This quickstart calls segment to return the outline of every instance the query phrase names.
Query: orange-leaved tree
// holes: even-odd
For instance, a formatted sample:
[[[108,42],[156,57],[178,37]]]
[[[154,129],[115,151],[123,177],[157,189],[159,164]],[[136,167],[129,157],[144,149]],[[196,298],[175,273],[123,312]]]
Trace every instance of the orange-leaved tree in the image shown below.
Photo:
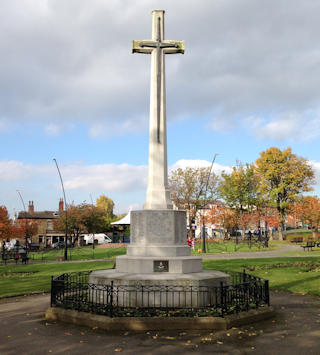
[[[255,164],[255,170],[259,178],[258,188],[261,194],[268,200],[268,204],[276,208],[278,212],[279,227],[279,239],[282,240],[283,236],[282,232],[284,228],[286,215],[288,211],[290,203],[298,199],[299,195],[303,192],[312,190],[311,185],[313,183],[314,173],[311,166],[305,158],[296,155],[292,153],[291,148],[288,148],[282,151],[278,148],[272,147],[261,153]]]
[[[12,236],[12,224],[10,220],[8,212],[5,206],[0,206],[0,240],[6,240],[11,238]]]
[[[303,196],[296,202],[292,208],[293,211],[296,215],[303,223],[307,223],[311,225],[313,232],[313,236],[315,237],[318,230],[320,226],[320,198],[317,196]]]

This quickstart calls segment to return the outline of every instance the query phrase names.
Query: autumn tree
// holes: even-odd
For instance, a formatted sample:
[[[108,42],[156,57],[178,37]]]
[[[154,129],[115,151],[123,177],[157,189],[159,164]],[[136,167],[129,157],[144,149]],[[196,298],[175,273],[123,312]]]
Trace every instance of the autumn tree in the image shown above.
[[[26,219],[21,219],[23,220],[19,220],[19,225],[17,226],[13,226],[15,227],[13,231],[14,236],[20,238],[25,238],[27,242],[27,240],[28,240],[32,241],[32,237],[38,233],[38,231],[39,225],[37,221],[34,221]]]
[[[268,198],[269,204],[275,207],[278,211],[279,225],[279,239],[283,241],[283,236],[282,232],[284,228],[286,214],[289,207],[289,204],[294,202],[302,192],[308,191],[312,190],[310,186],[313,183],[314,175],[312,168],[305,158],[296,155],[292,153],[291,148],[288,148],[282,151],[278,148],[272,147],[263,152],[260,153],[260,157],[256,161],[255,170],[259,178],[259,189],[260,193]]]
[[[86,204],[82,204],[81,206],[80,204],[81,218],[82,224],[87,232],[87,233],[92,234],[96,233],[103,232],[105,231],[105,227],[106,219],[105,221],[106,214],[105,210],[102,208],[97,206]]]
[[[67,208],[67,212],[65,211],[62,212],[59,217],[55,222],[55,229],[65,231],[66,227],[66,221],[67,223],[67,234],[71,236],[73,241],[79,240],[79,236],[82,232],[84,228],[84,226],[82,222],[82,219],[81,210],[79,206],[72,205],[68,205]]]
[[[5,206],[0,206],[0,240],[6,240],[11,238],[12,236],[12,224],[10,220],[8,212]]]
[[[67,219],[67,232],[72,238],[73,242],[79,239],[80,234],[85,233],[99,233],[105,231],[105,212],[102,208],[89,204],[84,203],[79,205],[69,205],[67,208],[67,212],[64,211],[59,217],[55,223],[57,229],[61,230],[65,230],[66,226],[66,217]]]
[[[104,213],[104,230],[108,229],[110,227],[110,223],[116,219],[116,215],[115,217],[113,210],[114,210],[114,203],[112,199],[104,195],[101,195],[96,201],[96,206],[101,209]]]
[[[219,207],[215,206],[213,206],[207,213],[205,217],[205,222],[208,223],[221,225],[225,232],[225,237],[227,233],[228,232],[232,232],[238,226],[239,222],[239,216],[234,209],[231,209],[227,207],[223,206]]]
[[[316,233],[320,226],[320,198],[317,196],[302,196],[291,208],[296,215],[303,221],[310,224],[312,228],[313,232],[313,237],[316,237]]]
[[[240,163],[233,168],[231,173],[222,172],[221,179],[219,186],[219,195],[224,201],[227,207],[235,211],[239,225],[243,231],[243,238],[245,233],[245,229],[248,223],[252,218],[252,212],[258,208],[261,203],[258,191],[258,180],[253,165],[249,164],[243,165]]]
[[[195,219],[199,209],[205,205],[207,201],[214,199],[216,197],[218,177],[213,173],[210,174],[210,168],[191,168],[190,167],[183,169],[179,168],[171,172],[169,179],[169,187],[171,192],[171,196],[174,204],[177,208],[187,210],[188,225],[191,226]],[[190,235],[191,233],[191,227],[190,229]]]

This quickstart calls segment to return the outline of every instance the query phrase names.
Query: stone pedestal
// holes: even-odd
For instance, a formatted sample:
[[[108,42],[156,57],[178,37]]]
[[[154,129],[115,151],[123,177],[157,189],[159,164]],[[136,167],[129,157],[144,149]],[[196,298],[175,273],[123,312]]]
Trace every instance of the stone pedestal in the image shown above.
[[[220,286],[221,282],[225,285],[230,284],[230,276],[220,271],[208,271],[185,273],[162,273],[144,274],[121,272],[114,270],[99,270],[91,273],[90,278],[90,283],[97,285],[92,291],[91,297],[97,302],[105,303],[104,296],[104,292],[96,292],[100,289],[103,290],[105,285],[111,285],[111,280],[113,283],[113,296],[117,301],[117,306],[124,307],[162,307],[166,308],[171,307],[183,308],[202,307],[220,301],[221,295],[216,287]],[[94,296],[100,294],[101,299],[97,300]]]
[[[211,302],[217,297],[213,286],[217,286],[229,284],[230,278],[227,274],[217,271],[202,271],[202,257],[190,256],[190,247],[186,245],[187,230],[186,225],[186,212],[174,210],[144,210],[131,212],[131,242],[127,249],[127,255],[116,257],[116,270],[109,270],[95,271],[91,273],[89,281],[102,289],[104,285],[109,285],[113,282],[118,306],[128,307],[132,306],[143,307],[201,307]],[[200,287],[209,287],[211,291],[199,292]],[[105,302],[101,299],[101,303]]]

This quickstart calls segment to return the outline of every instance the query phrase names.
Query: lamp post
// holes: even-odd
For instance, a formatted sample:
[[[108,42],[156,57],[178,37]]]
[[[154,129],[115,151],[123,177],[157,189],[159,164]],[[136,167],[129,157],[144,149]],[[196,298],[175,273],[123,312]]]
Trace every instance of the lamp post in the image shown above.
[[[54,157],[53,160],[55,163],[59,175],[63,193],[64,197],[65,213],[66,220],[65,227],[65,243],[64,256],[64,260],[68,260],[68,228],[67,209],[67,205],[65,192],[62,178],[58,164],[56,159]]]
[[[213,165],[218,154],[219,153],[215,153],[214,157],[211,164],[207,179],[205,187],[204,198],[203,208],[205,208],[206,204],[207,191],[211,174],[213,166]],[[205,217],[203,212],[202,230],[202,244],[203,242],[202,248],[202,252],[205,253],[206,253],[206,238],[205,221]]]
[[[91,215],[92,221],[91,219],[92,225],[93,228],[93,222],[94,216],[93,218],[94,212],[93,210],[94,206],[92,196],[90,193],[91,205],[91,213],[92,211]],[[92,242],[93,256],[94,259],[94,251],[95,247],[94,242],[95,241],[94,238],[94,231],[92,227]]]
[[[16,191],[18,194],[22,203],[25,214],[25,241],[26,253],[27,251],[27,240],[28,236],[27,229],[27,214],[25,204],[21,194],[19,190],[16,190]]]

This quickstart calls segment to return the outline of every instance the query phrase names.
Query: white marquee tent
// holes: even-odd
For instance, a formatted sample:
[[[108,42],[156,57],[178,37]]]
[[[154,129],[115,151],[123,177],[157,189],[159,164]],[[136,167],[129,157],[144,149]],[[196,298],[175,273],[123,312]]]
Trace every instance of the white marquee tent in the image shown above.
[[[130,213],[131,213],[130,211],[127,215],[118,221],[110,223],[112,224],[110,225],[130,225]]]

